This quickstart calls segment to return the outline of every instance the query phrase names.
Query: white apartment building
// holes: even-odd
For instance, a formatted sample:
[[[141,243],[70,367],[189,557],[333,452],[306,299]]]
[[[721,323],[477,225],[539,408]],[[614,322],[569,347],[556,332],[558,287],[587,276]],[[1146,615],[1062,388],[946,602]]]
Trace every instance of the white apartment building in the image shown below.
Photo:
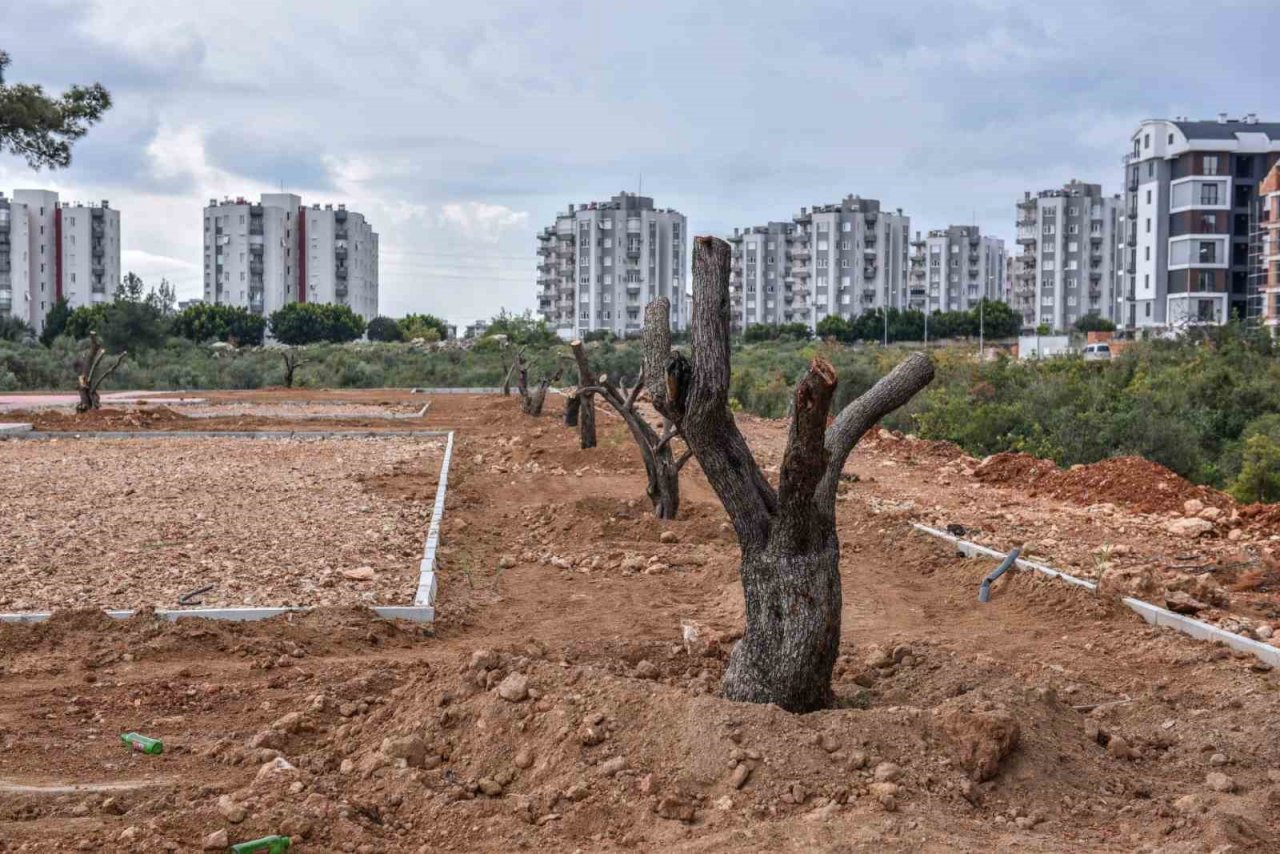
[[[792,220],[736,230],[728,239],[733,250],[730,286],[733,329],[740,330],[752,324],[806,323],[811,329],[824,318],[833,314],[848,319],[881,307],[907,307],[907,250],[910,220],[899,208],[894,214],[882,211],[879,201],[851,195],[836,204],[804,208]]]
[[[1046,324],[1054,331],[1066,331],[1083,316],[1091,314],[1115,321],[1116,264],[1118,253],[1121,202],[1119,196],[1105,196],[1100,185],[1073,180],[1062,188],[1026,194],[1016,205],[1016,240],[1023,247],[1017,266],[1019,273],[1013,285],[1021,304],[1032,292],[1035,312],[1028,325]]]
[[[688,302],[686,290],[688,262],[686,217],[674,210],[656,208],[652,198],[624,192],[607,201],[573,205],[538,235],[538,273],[539,313],[562,338],[571,339],[593,330],[608,330],[619,336],[636,335],[642,330],[644,306],[653,299],[666,296],[671,304],[671,326],[680,331],[687,323]]]
[[[907,308],[932,313],[936,312],[967,311],[983,300],[1004,301],[1006,296],[1006,259],[1004,241],[998,238],[982,235],[978,226],[953,225],[948,228],[928,231],[926,238],[917,231],[910,260]]]
[[[1118,256],[1123,271],[1116,299],[1118,321],[1131,330],[1178,329],[1188,325],[1226,323],[1233,315],[1248,316],[1251,224],[1260,183],[1280,157],[1280,123],[1262,123],[1253,114],[1234,120],[1221,113],[1216,120],[1145,120],[1131,136],[1131,151],[1125,157],[1125,209],[1123,250]]]
[[[378,315],[378,236],[362,214],[347,210],[344,204],[305,207],[300,197],[292,193],[263,194],[256,204],[243,198],[214,200],[204,209],[204,301],[212,303],[240,306],[264,317],[292,302],[345,304],[367,321]]]
[[[11,199],[0,193],[0,315],[19,317],[38,333],[43,330],[45,316],[59,298],[65,298],[71,308],[111,300],[121,277],[120,216],[105,200],[100,204],[61,203],[56,192],[44,190],[15,190]]]

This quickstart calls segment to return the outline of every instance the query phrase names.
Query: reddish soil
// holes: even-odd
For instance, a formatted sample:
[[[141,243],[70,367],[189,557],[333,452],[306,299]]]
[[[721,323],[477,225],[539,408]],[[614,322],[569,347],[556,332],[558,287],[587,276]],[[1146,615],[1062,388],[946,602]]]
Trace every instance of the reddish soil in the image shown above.
[[[440,620],[430,628],[382,623],[356,611],[333,610],[261,624],[111,622],[91,613],[68,614],[42,626],[0,626],[0,850],[198,850],[206,834],[225,829],[232,843],[277,831],[295,835],[297,851],[730,850],[1270,851],[1280,846],[1280,751],[1274,711],[1280,677],[1224,650],[1148,626],[1109,599],[1019,571],[1002,578],[989,605],[976,603],[976,589],[993,562],[964,559],[908,526],[910,520],[963,522],[991,543],[1029,536],[1072,544],[1049,555],[1070,559],[1108,542],[1163,549],[1140,513],[1089,513],[1070,502],[985,484],[960,472],[967,460],[895,452],[873,443],[855,453],[839,507],[844,587],[843,647],[836,680],[837,708],[805,716],[717,699],[713,691],[743,617],[734,544],[719,506],[694,465],[684,478],[682,519],[660,523],[646,513],[641,464],[617,420],[602,418],[601,448],[581,452],[553,402],[541,420],[521,416],[515,398],[441,396],[423,422],[458,429],[441,558]],[[743,417],[744,431],[767,468],[781,457],[783,424]],[[429,475],[408,468],[364,482],[391,499],[425,495]],[[116,737],[129,729],[166,739],[161,757],[128,753]],[[1193,544],[1205,551],[1225,534]],[[1231,548],[1265,547],[1247,538]]]
[[[424,429],[424,422],[418,418],[386,418],[338,417],[312,418],[285,412],[279,417],[241,414],[219,417],[191,417],[184,413],[161,405],[144,405],[126,409],[104,408],[80,414],[61,409],[15,410],[5,413],[5,420],[32,424],[36,430],[50,432],[107,431],[136,431],[140,430],[177,431],[313,430],[324,431],[352,429],[369,430],[395,430]]]

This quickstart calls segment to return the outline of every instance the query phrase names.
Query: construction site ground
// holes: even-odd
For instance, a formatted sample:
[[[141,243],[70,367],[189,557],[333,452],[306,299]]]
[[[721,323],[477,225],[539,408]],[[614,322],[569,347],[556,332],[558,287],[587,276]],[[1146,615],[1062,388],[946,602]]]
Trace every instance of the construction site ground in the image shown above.
[[[304,851],[1116,851],[1219,852],[1280,850],[1280,750],[1275,713],[1280,676],[1250,657],[1146,625],[1115,598],[1137,593],[1266,640],[1276,613],[1275,536],[1267,508],[1247,508],[1134,460],[1063,472],[1016,456],[974,461],[950,446],[875,432],[850,457],[838,507],[844,603],[835,708],[803,716],[717,699],[714,690],[744,616],[735,543],[724,514],[694,462],[684,470],[680,518],[664,523],[649,515],[641,460],[619,420],[600,410],[600,447],[581,451],[554,395],[541,419],[522,415],[517,397],[271,390],[200,395],[227,415],[189,419],[185,410],[129,406],[80,418],[52,409],[5,415],[47,429],[336,429],[318,416],[348,413],[351,425],[457,430],[438,566],[438,620],[430,626],[381,622],[355,596],[326,608],[258,623],[114,621],[93,610],[64,610],[42,625],[0,625],[0,851],[194,850],[284,832]],[[95,501],[114,505],[129,462],[91,440],[61,440],[62,469],[82,480],[53,524],[5,561],[70,536],[87,542],[47,566],[47,607],[80,605],[97,572],[92,526],[70,526]],[[380,458],[352,457],[344,506],[388,508],[362,552],[400,566],[435,492],[439,451],[426,447]],[[958,558],[951,546],[912,529],[912,521],[956,529],[1001,551],[1024,542],[1036,559],[1103,583],[1097,595],[1023,570],[1004,575],[985,606],[976,591],[995,561]],[[38,443],[0,441],[6,501],[23,500],[25,470],[56,478],[51,460],[23,466]],[[743,431],[772,478],[785,441],[785,423],[742,417]],[[315,527],[290,515],[287,500],[270,525],[279,539],[317,537]],[[320,442],[300,443],[258,462],[272,478]],[[163,755],[129,752],[118,737],[129,730],[164,739]],[[406,421],[377,418],[372,406],[404,415],[430,400],[426,415]],[[167,556],[178,574],[195,567],[198,556],[178,550]],[[207,488],[203,466],[182,482],[193,496]],[[137,458],[161,471],[165,453]],[[227,547],[250,547],[229,527]]]

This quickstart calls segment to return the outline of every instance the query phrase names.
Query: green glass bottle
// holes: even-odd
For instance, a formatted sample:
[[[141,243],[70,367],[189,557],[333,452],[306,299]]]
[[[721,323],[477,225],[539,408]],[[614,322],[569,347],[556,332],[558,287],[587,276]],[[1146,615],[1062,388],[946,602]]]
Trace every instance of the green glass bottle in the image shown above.
[[[231,845],[231,851],[235,854],[251,854],[251,852],[265,852],[265,854],[280,854],[288,849],[291,844],[291,837],[279,835],[272,835],[263,838]]]
[[[135,732],[130,732],[120,735],[121,740],[133,750],[150,755],[160,755],[163,751],[163,741],[147,737]]]

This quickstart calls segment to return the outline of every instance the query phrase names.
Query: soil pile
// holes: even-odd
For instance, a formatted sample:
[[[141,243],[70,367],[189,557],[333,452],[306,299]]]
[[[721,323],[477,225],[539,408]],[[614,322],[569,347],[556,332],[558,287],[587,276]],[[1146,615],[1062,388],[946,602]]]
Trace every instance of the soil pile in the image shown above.
[[[79,414],[61,410],[39,410],[11,413],[13,419],[31,423],[38,430],[56,431],[103,430],[188,429],[197,429],[186,415],[164,406],[141,406],[127,409],[103,408]]]
[[[1023,453],[1006,452],[989,457],[974,469],[974,478],[987,484],[1018,487],[1084,506],[1109,503],[1123,506],[1135,512],[1152,513],[1181,512],[1187,500],[1196,499],[1204,504],[1230,512],[1236,506],[1232,498],[1216,490],[1194,484],[1161,465],[1140,457],[1122,456],[1061,470],[1054,462]]]

